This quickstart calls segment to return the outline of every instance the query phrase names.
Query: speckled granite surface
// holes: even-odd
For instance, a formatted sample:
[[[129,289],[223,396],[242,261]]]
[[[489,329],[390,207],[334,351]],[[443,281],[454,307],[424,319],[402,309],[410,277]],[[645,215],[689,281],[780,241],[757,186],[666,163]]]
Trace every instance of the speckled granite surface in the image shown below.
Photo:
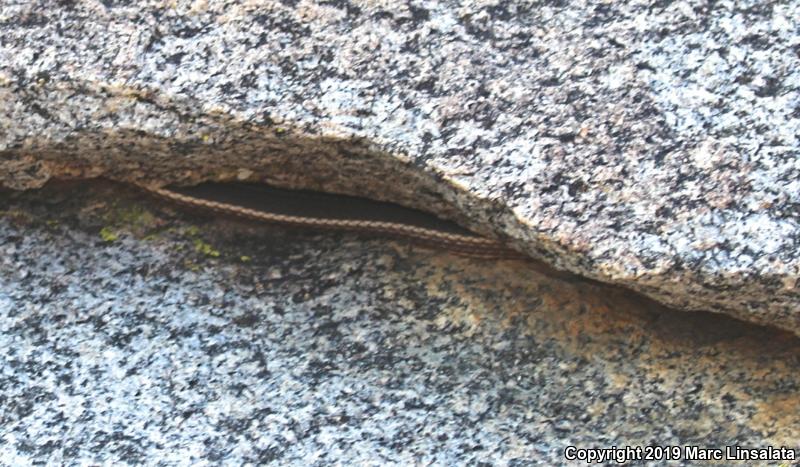
[[[486,462],[496,465],[560,464],[565,446],[602,447],[614,445],[787,446],[800,450],[800,340],[791,333],[746,324],[718,314],[675,312],[617,289],[542,274],[531,263],[469,260],[401,243],[342,235],[313,235],[186,214],[154,203],[117,185],[80,185],[21,194],[0,194],[0,445],[0,459],[7,464],[113,464],[163,461],[166,465],[273,463],[277,464],[458,465]]]
[[[36,187],[52,176],[98,175],[158,182],[240,178],[368,195],[432,208],[480,231],[505,238],[562,269],[633,288],[678,307],[722,312],[799,331],[798,244],[800,97],[800,4],[793,1],[512,2],[478,1],[450,2],[308,1],[257,2],[235,1],[52,2],[42,0],[2,2],[0,21],[0,183],[15,188]]]

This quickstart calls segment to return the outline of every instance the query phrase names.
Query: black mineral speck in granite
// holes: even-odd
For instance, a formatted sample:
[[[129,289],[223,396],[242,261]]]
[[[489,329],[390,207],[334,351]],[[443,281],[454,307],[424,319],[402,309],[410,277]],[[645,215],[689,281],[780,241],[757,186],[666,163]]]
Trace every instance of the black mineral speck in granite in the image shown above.
[[[565,446],[676,445],[798,445],[800,421],[800,341],[786,332],[753,326],[718,315],[672,311],[627,292],[581,281],[552,278],[532,263],[471,260],[402,243],[344,235],[304,233],[180,212],[114,184],[81,184],[22,194],[0,194],[0,457],[4,464],[228,464],[325,465],[329,464],[560,465]]]

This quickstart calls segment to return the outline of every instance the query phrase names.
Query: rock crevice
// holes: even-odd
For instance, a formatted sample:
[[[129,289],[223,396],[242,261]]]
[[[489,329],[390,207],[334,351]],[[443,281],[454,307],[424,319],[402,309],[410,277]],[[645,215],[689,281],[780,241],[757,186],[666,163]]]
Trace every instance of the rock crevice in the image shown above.
[[[796,53],[800,7],[790,2],[722,2],[710,7],[680,1],[665,9],[645,1],[614,4],[543,2],[526,3],[442,2],[396,6],[363,0],[316,6],[306,2],[167,2],[152,0],[129,5],[6,1],[0,9],[0,185],[17,189],[35,188],[51,178],[103,176],[120,180],[172,183],[243,179],[373,197],[434,211],[483,233],[502,238],[561,269],[629,287],[678,308],[711,310],[799,332],[798,249],[800,245],[798,162],[800,59]]]

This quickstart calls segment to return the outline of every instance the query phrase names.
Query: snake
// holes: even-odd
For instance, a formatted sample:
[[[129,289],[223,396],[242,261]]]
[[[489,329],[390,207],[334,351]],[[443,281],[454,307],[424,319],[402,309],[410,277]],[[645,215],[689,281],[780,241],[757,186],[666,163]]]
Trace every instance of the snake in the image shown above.
[[[444,220],[425,212],[390,203],[350,196],[301,190],[289,190],[258,183],[207,183],[187,187],[160,186],[136,184],[138,188],[159,199],[185,207],[262,222],[290,227],[320,230],[336,230],[404,238],[421,245],[449,251],[462,256],[490,259],[527,259],[525,255],[496,240],[482,236],[464,228],[453,222]]]

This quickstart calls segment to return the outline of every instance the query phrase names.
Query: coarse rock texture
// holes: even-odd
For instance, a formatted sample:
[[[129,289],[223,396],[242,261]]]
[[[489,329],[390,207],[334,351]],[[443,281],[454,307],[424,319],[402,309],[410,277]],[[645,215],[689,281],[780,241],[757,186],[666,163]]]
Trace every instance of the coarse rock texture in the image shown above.
[[[38,187],[50,178],[92,176],[157,183],[242,179],[364,195],[430,209],[483,233],[502,238],[561,269],[632,288],[678,308],[711,310],[800,332],[798,207],[800,203],[800,3],[793,1],[644,2],[354,1],[190,1],[92,2],[11,0],[0,5],[0,184],[19,189]]]
[[[0,194],[0,446],[0,459],[7,465],[199,465],[479,465],[564,465],[564,448],[660,445],[720,448],[728,445],[800,448],[800,338],[789,332],[747,324],[719,314],[677,312],[604,285],[542,274],[528,262],[470,260],[397,242],[344,235],[298,233],[256,224],[190,216],[142,197],[127,188],[105,184],[48,187],[42,192]],[[698,465],[687,460],[669,465]]]

